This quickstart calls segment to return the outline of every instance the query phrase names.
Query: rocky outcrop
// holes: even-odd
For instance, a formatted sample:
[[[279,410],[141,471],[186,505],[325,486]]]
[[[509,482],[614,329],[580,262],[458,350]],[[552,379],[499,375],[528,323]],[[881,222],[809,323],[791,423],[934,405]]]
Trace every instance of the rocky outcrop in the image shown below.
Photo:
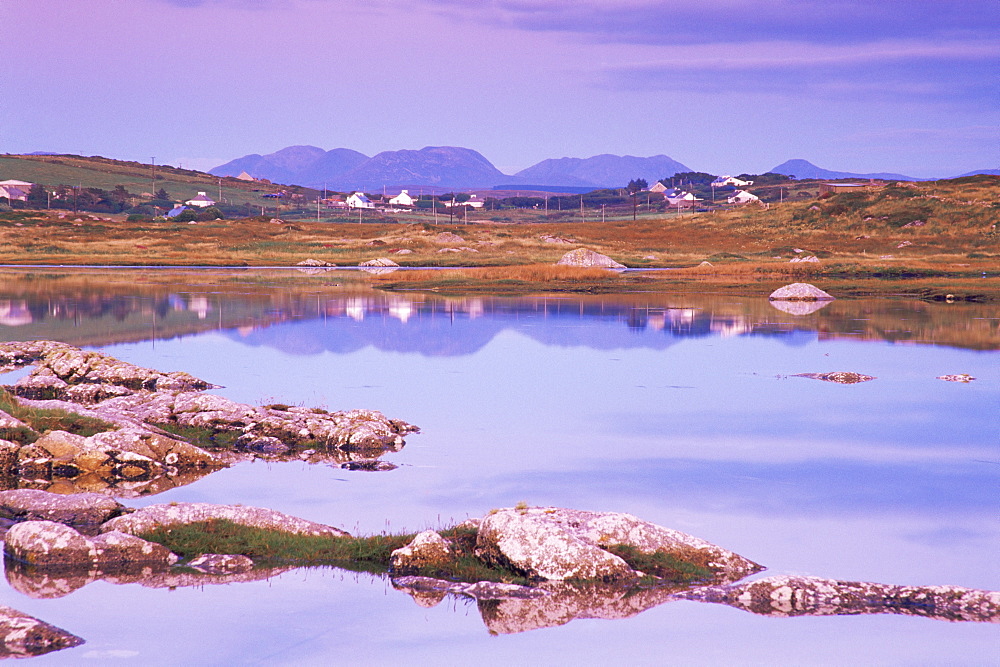
[[[32,373],[7,388],[24,407],[67,412],[67,422],[82,417],[106,430],[87,437],[58,430],[43,435],[9,414],[0,413],[0,448],[0,485],[35,488],[56,488],[63,491],[93,490],[133,496],[182,485],[208,472],[247,458],[294,459],[339,464],[356,460],[371,461],[404,445],[403,436],[419,430],[406,422],[386,418],[381,412],[365,410],[331,411],[288,406],[254,407],[202,392],[213,385],[183,372],[164,373],[56,342],[0,343],[0,369],[37,364]],[[168,432],[194,428],[199,430],[211,452]],[[392,469],[368,464],[365,470]],[[218,433],[231,435],[216,439]]]
[[[54,651],[77,646],[84,643],[84,640],[61,629],[6,606],[0,606],[0,659],[36,657]]]
[[[322,260],[318,260],[311,258],[296,262],[296,266],[302,267],[319,268],[334,267],[337,265]]]
[[[94,527],[124,512],[125,507],[113,499],[100,494],[88,493],[65,495],[30,489],[0,491],[0,516],[17,521],[51,521],[78,527]]]
[[[813,301],[834,300],[835,298],[826,292],[808,283],[793,283],[777,289],[769,295],[769,300],[808,301]]]
[[[501,509],[485,517],[479,527],[475,553],[484,561],[513,568],[531,578],[547,580],[583,580],[616,581],[634,579],[641,574],[620,557],[609,552],[610,548],[623,546],[645,554],[661,554],[682,563],[690,563],[705,569],[716,579],[736,580],[763,569],[760,565],[727,550],[690,535],[643,521],[629,514],[550,508]]]
[[[216,520],[224,520],[250,527],[302,535],[340,537],[349,535],[345,531],[326,525],[291,516],[269,509],[237,505],[217,505],[205,503],[170,503],[153,505],[141,508],[130,514],[117,517],[101,525],[101,533],[117,531],[133,535],[145,534],[159,528]]]
[[[90,540],[70,526],[50,521],[26,521],[10,528],[4,538],[4,551],[6,556],[27,565],[42,569],[72,568],[76,569],[130,567],[138,564],[153,567],[168,567],[179,559],[162,545],[143,540],[135,536],[108,529]]]
[[[394,267],[398,268],[399,264],[388,258],[383,257],[365,261],[359,263],[359,267]]]
[[[446,245],[460,243],[464,243],[465,239],[457,234],[450,232],[439,232],[434,238],[435,243]]]
[[[848,371],[836,371],[838,372],[818,373],[808,373],[796,374],[792,377],[803,377],[841,384],[855,384],[870,381],[878,378],[875,377]]]
[[[582,267],[592,267],[619,269],[628,268],[624,265],[619,263],[607,256],[585,248],[579,248],[568,252],[557,261],[555,265]]]
[[[816,616],[888,613],[920,616],[939,620],[1000,623],[1000,592],[976,590],[952,586],[899,586],[873,583],[851,582],[799,576],[777,576],[735,585],[697,588],[679,593],[676,598],[725,604],[761,615],[786,617],[793,616]]]

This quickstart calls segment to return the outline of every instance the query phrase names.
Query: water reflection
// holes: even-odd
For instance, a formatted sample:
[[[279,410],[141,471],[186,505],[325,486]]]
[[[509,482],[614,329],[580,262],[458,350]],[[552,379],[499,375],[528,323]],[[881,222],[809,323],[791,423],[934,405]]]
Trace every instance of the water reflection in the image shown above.
[[[139,340],[163,339],[215,330],[229,331],[250,343],[306,354],[326,350],[342,352],[373,343],[378,349],[436,355],[473,354],[505,330],[518,330],[547,344],[580,345],[601,349],[618,346],[663,348],[688,337],[719,336],[769,336],[800,345],[804,334],[822,340],[851,339],[943,345],[982,350],[1000,350],[1000,306],[992,304],[880,300],[846,300],[815,302],[784,302],[703,295],[595,295],[510,298],[479,297],[457,298],[372,291],[355,273],[328,271],[313,277],[287,272],[220,271],[153,273],[137,270],[109,273],[98,270],[38,271],[0,269],[0,340],[56,339],[80,345],[98,345]],[[300,332],[294,344],[273,339],[264,329],[289,321],[318,323],[341,330],[334,336]],[[623,329],[596,337],[581,326],[587,322],[620,323]],[[444,343],[443,327],[460,319],[465,323],[461,338]],[[628,332],[663,334],[659,336],[628,336]]]

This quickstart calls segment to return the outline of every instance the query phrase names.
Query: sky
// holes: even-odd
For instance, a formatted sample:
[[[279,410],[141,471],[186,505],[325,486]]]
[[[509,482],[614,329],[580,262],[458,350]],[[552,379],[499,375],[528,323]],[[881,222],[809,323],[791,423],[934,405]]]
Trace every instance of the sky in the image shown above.
[[[365,153],[448,145],[476,149],[508,175],[547,158],[665,154],[695,170],[716,173],[762,173],[788,159],[801,158],[828,169],[856,172],[894,172],[922,178],[953,176],[973,170],[1000,168],[1000,1],[991,0],[365,0],[0,0],[0,153],[52,151],[170,164],[205,170],[249,153],[266,154],[291,145],[349,148]]]

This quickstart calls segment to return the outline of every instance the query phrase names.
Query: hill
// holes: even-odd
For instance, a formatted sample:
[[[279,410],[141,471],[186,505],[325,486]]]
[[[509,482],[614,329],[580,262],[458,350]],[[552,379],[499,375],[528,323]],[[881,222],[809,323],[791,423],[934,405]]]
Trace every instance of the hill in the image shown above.
[[[873,179],[907,181],[913,181],[922,180],[899,174],[883,172],[865,174],[830,170],[819,167],[803,159],[791,159],[769,170],[770,172],[792,176],[798,179],[846,179],[850,178],[861,179]]]
[[[624,187],[631,179],[642,178],[651,184],[662,178],[668,178],[679,172],[692,171],[689,167],[665,155],[646,157],[622,156],[604,154],[586,158],[565,158],[544,160],[515,174],[520,181],[554,186],[567,185],[592,186],[596,188],[611,188]]]
[[[467,148],[443,146],[439,147],[426,147],[419,150],[384,151],[359,164],[349,171],[322,179],[332,187],[343,190],[360,189],[375,190],[387,186],[435,186],[447,188],[465,188],[488,187],[510,181],[510,177],[502,173],[480,153]],[[321,182],[315,180],[303,183],[312,187],[322,186]]]

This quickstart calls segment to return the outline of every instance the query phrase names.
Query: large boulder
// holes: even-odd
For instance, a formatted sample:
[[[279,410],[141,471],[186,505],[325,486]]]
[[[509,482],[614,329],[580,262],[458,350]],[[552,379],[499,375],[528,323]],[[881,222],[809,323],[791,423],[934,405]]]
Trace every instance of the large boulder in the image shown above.
[[[395,573],[406,575],[418,573],[427,568],[442,567],[453,560],[453,552],[447,540],[435,531],[428,530],[417,534],[409,544],[393,551],[390,557],[390,568]]]
[[[808,301],[815,301],[834,300],[835,298],[826,292],[808,283],[793,283],[777,289],[769,295],[769,300]]]
[[[39,569],[57,568],[90,570],[96,568],[122,567],[135,564],[168,566],[176,562],[177,557],[161,545],[118,532],[107,531],[93,539],[89,539],[70,526],[49,521],[27,521],[13,526],[4,537],[4,552],[12,559]]]
[[[31,489],[19,489],[15,490],[0,491],[0,516],[18,521],[42,520],[77,526],[96,526],[123,512],[125,507],[113,499],[96,493],[86,493],[66,495]]]
[[[555,265],[582,267],[591,267],[621,269],[626,267],[607,256],[585,248],[579,248],[568,252],[561,257]]]
[[[269,509],[238,505],[219,505],[204,503],[168,503],[148,506],[137,510],[133,513],[117,517],[105,523],[101,528],[101,532],[119,531],[133,535],[141,535],[159,528],[216,520],[225,520],[245,526],[301,535],[338,537],[349,536],[346,532],[336,528],[285,514]]]
[[[77,646],[84,643],[83,639],[47,623],[6,606],[0,606],[0,659],[34,657],[54,651]]]
[[[759,565],[737,554],[690,535],[643,521],[629,514],[535,507],[497,510],[482,520],[477,537],[476,554],[484,561],[513,568],[529,577],[548,580],[589,580],[614,581],[634,578],[641,574],[607,549],[623,547],[645,554],[659,553],[680,563],[689,563],[710,572],[718,579],[737,580],[762,569]]]

